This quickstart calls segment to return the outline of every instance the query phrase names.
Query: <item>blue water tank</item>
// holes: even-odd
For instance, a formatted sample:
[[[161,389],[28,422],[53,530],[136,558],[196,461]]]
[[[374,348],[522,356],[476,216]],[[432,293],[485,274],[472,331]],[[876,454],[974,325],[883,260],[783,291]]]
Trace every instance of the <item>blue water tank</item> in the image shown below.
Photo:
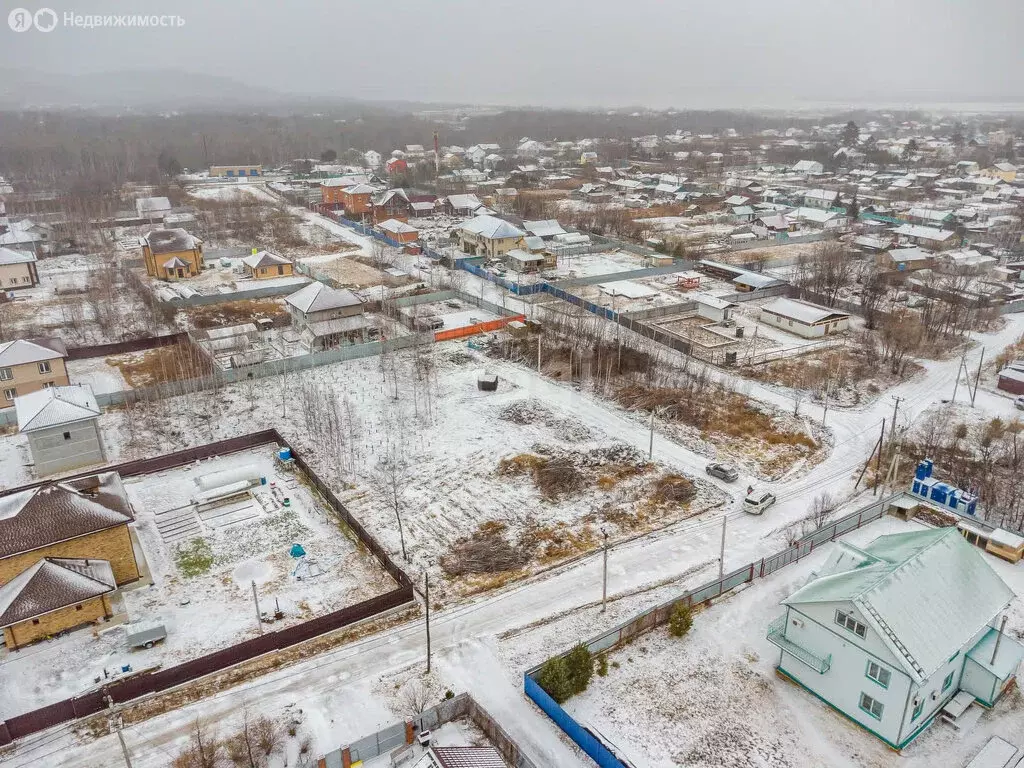
[[[279,450],[279,456],[280,460],[284,461],[288,461],[292,459],[291,449],[288,447],[284,447]]]

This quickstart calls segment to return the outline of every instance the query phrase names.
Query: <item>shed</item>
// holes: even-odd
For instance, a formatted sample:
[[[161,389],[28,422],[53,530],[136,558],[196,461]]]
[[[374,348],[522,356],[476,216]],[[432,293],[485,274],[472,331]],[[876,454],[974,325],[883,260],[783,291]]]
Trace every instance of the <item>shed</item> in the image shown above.
[[[997,388],[1015,395],[1024,395],[1024,360],[1013,360],[998,373]]]
[[[760,312],[760,321],[772,326],[785,330],[805,338],[816,338],[844,331],[849,328],[850,314],[802,301],[779,297],[762,306]]]
[[[106,458],[98,422],[101,412],[95,397],[89,388],[77,384],[42,389],[16,398],[15,403],[19,432],[26,434],[37,475],[43,476],[76,468],[105,462]]]
[[[738,305],[715,296],[705,293],[698,293],[693,295],[693,299],[697,304],[697,315],[715,322],[723,322],[731,319],[733,311]]]

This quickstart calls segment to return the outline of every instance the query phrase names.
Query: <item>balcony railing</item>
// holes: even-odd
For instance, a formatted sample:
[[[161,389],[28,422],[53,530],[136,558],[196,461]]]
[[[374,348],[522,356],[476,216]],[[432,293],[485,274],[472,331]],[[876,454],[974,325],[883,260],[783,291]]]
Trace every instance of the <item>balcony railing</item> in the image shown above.
[[[825,657],[819,656],[804,648],[786,637],[787,622],[785,613],[773,621],[769,626],[767,634],[768,641],[820,674],[824,674],[831,668],[831,654]]]

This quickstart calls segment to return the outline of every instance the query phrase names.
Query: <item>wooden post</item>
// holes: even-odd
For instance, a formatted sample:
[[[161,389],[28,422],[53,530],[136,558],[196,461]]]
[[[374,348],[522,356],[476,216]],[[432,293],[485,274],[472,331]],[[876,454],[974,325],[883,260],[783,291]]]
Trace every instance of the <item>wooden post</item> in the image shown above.
[[[406,744],[413,744],[415,736],[414,729],[412,721],[405,721],[405,738]]]
[[[342,762],[343,768],[351,768],[352,762],[349,746],[342,749]],[[318,760],[318,768],[327,768],[326,761],[323,757]]]

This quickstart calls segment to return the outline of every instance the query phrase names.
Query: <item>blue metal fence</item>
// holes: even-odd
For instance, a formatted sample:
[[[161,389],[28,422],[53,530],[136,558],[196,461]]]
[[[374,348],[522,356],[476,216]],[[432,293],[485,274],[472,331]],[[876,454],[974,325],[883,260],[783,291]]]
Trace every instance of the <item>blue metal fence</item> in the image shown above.
[[[524,677],[524,688],[526,695],[580,747],[589,756],[602,768],[627,768],[598,738],[576,721],[535,681],[526,673]]]

